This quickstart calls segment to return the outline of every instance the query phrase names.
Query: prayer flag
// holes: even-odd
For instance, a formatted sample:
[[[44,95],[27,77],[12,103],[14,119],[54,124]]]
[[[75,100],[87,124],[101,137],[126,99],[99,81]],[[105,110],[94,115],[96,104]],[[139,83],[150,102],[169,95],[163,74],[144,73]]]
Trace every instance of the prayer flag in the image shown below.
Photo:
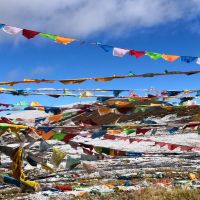
[[[22,31],[22,35],[28,39],[34,38],[36,36],[41,32],[39,32],[26,29],[23,29]]]
[[[145,52],[144,51],[130,50],[129,53],[131,56],[136,56],[134,57],[139,58],[145,55]]]
[[[150,57],[150,58],[156,60],[162,57],[162,54],[151,52],[147,52],[144,54]]]
[[[14,27],[6,25],[3,27],[3,31],[9,34],[17,34],[21,32],[23,30],[20,28]]]
[[[56,42],[61,43],[66,45],[70,43],[75,41],[75,39],[63,37],[58,36],[55,40]]]
[[[113,56],[122,57],[126,55],[129,51],[130,50],[119,48],[115,48],[117,47],[113,48]]]

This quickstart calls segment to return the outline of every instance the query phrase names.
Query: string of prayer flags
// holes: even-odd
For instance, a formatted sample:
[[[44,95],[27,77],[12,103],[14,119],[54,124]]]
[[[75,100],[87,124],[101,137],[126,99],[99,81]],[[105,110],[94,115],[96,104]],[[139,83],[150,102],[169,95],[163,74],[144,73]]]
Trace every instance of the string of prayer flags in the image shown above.
[[[104,135],[104,139],[115,140],[115,139],[124,140],[129,140],[130,143],[135,142],[152,142],[156,145],[157,145],[161,148],[165,146],[167,146],[168,149],[172,151],[173,150],[177,148],[180,148],[180,150],[185,151],[191,151],[196,148],[194,147],[193,147],[185,145],[174,144],[165,142],[160,142],[154,141],[150,139],[146,139],[134,138],[129,138],[121,136],[114,135],[110,135],[106,134]]]
[[[141,78],[162,76],[177,75],[181,75],[185,74],[186,75],[190,75],[199,74],[200,72],[200,70],[195,70],[197,71],[174,71],[168,72],[170,71],[166,71],[163,73],[151,73],[139,74],[137,75],[133,73],[132,72],[127,75],[117,75],[119,76],[114,75],[110,77],[99,77],[83,78],[75,79],[55,80],[51,80],[39,79],[41,80],[35,79],[29,80],[25,79],[20,81],[10,81],[0,82],[0,85],[8,85],[13,86],[16,84],[24,84],[43,83],[52,83],[59,82],[65,84],[79,84],[89,80],[101,82],[106,82],[111,81],[115,79],[135,78]],[[28,91],[20,90],[16,91],[12,90],[6,90],[1,89],[1,91],[3,91],[8,94],[19,95],[26,95],[24,96],[31,94],[31,95],[35,95],[35,93],[29,93]],[[90,93],[87,93],[86,96],[90,96]],[[65,94],[60,94],[60,96],[65,96]],[[44,95],[43,93],[39,93],[41,96],[42,94]],[[44,94],[46,95],[50,95],[51,94]],[[82,95],[85,96],[85,94]]]
[[[0,29],[9,34],[17,34],[21,33],[25,38],[30,39],[34,38],[39,35],[40,36],[50,39],[58,43],[66,45],[71,43],[77,41],[81,42],[81,44],[87,44],[94,45],[101,48],[102,49],[106,52],[109,52],[112,48],[112,52],[113,56],[122,57],[123,57],[128,54],[131,56],[135,56],[135,58],[139,58],[143,56],[147,56],[154,60],[157,60],[161,58],[166,61],[171,62],[173,62],[179,59],[183,62],[190,63],[196,61],[197,64],[200,64],[200,58],[193,56],[185,56],[175,55],[163,54],[155,52],[144,51],[140,51],[132,49],[122,48],[109,45],[100,43],[101,42],[89,42],[67,37],[57,35],[45,33],[38,31],[28,29],[24,29],[17,27],[12,26],[5,24],[0,24]]]

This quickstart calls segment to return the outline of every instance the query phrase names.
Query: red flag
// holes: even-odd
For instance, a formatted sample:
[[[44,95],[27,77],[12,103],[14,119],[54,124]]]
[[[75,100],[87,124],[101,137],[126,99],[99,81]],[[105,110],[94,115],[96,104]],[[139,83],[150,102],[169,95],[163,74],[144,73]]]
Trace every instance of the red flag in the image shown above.
[[[22,35],[28,39],[34,38],[34,37],[40,33],[40,32],[33,31],[31,30],[23,29],[22,34]]]
[[[135,141],[135,139],[133,138],[129,138],[129,143],[131,143]]]
[[[136,56],[134,57],[139,58],[145,55],[145,52],[144,51],[130,50],[129,53],[131,56]]]
[[[136,135],[142,133],[143,135],[147,134],[145,133],[149,131],[152,129],[146,129],[148,128],[144,129],[146,128],[140,129],[142,128],[137,128],[136,131]]]
[[[179,147],[181,145],[173,144],[168,143],[167,145],[169,150],[171,150],[171,151]]]
[[[155,145],[160,145],[158,146],[163,147],[167,144],[164,142],[155,142]]]
[[[55,188],[62,191],[72,191],[73,190],[72,186],[68,185],[56,185]]]
[[[117,137],[120,139],[118,140],[122,140],[125,141],[129,139],[126,137],[120,136],[122,137]]]
[[[135,141],[139,143],[140,142],[144,140],[142,139],[135,139]]]
[[[66,144],[67,143],[71,140],[76,136],[78,135],[76,134],[67,134],[64,138],[63,140]]]
[[[107,134],[103,136],[105,138],[103,139],[115,140],[116,138],[116,136]]]
[[[194,148],[193,147],[185,146],[181,146],[181,151],[190,151]]]
[[[184,129],[189,128],[193,129],[197,126],[200,125],[200,122],[198,121],[193,121],[195,122],[190,122],[182,128]]]

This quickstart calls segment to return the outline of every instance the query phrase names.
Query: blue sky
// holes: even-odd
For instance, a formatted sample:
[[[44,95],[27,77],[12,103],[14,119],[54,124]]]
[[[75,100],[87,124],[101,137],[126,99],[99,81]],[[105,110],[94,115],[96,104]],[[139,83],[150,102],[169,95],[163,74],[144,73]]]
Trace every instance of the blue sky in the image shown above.
[[[70,1],[65,6],[65,1],[56,0],[58,4],[54,3],[50,3],[46,8],[48,12],[43,11],[37,0],[34,3],[27,5],[27,12],[20,12],[23,6],[25,7],[26,2],[22,0],[18,5],[15,1],[7,0],[0,9],[0,18],[2,23],[60,35],[78,38],[91,41],[97,41],[119,47],[125,47],[130,49],[143,50],[169,54],[200,56],[199,43],[200,34],[198,18],[199,20],[200,1],[167,1],[168,3],[163,4],[156,0],[153,4],[151,1],[143,0],[137,5],[132,3],[137,1],[124,0],[124,2],[116,0],[104,1],[95,4],[90,1]],[[127,55],[122,58],[112,56],[112,51],[106,53],[101,49],[91,45],[80,45],[76,42],[66,46],[40,37],[30,40],[25,39],[21,36],[11,36],[1,31],[0,36],[1,81],[5,81],[20,80],[26,78],[63,79],[85,77],[107,76],[118,75],[126,75],[131,71],[137,74],[152,72],[162,72],[166,69],[170,71],[178,70],[182,71],[193,70],[199,70],[200,66],[194,62],[189,64],[184,63],[179,60],[172,63],[164,61],[162,59],[155,61],[145,56],[139,59]],[[181,75],[177,76],[115,80],[110,82],[104,83],[88,81],[82,84],[64,85],[59,83],[51,84],[39,84],[15,85],[14,88],[39,88],[46,87],[76,89],[93,89],[97,88],[108,89],[141,89],[153,87],[157,89],[199,89],[198,83],[200,75],[187,76]],[[6,95],[1,94],[1,102],[8,103],[15,103],[22,100],[31,101],[37,101],[44,105],[61,105],[75,102],[84,101],[87,99],[82,99],[66,97],[56,99],[49,97],[34,96],[28,97]],[[116,19],[116,12],[120,12],[123,18]],[[116,2],[122,2],[121,8],[117,6]],[[13,4],[13,10],[9,7]],[[62,8],[61,13],[57,11]],[[97,15],[94,13],[96,8]],[[87,13],[91,10],[92,13]]]

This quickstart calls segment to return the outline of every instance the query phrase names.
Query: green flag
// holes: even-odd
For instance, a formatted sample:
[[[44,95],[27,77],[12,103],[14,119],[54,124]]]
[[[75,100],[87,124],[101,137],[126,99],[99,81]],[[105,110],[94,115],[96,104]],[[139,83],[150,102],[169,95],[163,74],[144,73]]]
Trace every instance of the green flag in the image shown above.
[[[61,141],[62,141],[67,134],[65,133],[55,133],[51,139],[55,139]]]
[[[127,128],[128,129],[124,129],[123,133],[127,134],[128,135],[129,135],[136,132],[136,130],[135,129],[131,129]]]
[[[58,36],[50,34],[42,33],[38,34],[44,37],[46,37],[50,39],[56,40],[56,39]]]
[[[162,54],[151,52],[146,52],[145,56],[146,55],[150,57],[150,58],[156,60],[162,57]]]

